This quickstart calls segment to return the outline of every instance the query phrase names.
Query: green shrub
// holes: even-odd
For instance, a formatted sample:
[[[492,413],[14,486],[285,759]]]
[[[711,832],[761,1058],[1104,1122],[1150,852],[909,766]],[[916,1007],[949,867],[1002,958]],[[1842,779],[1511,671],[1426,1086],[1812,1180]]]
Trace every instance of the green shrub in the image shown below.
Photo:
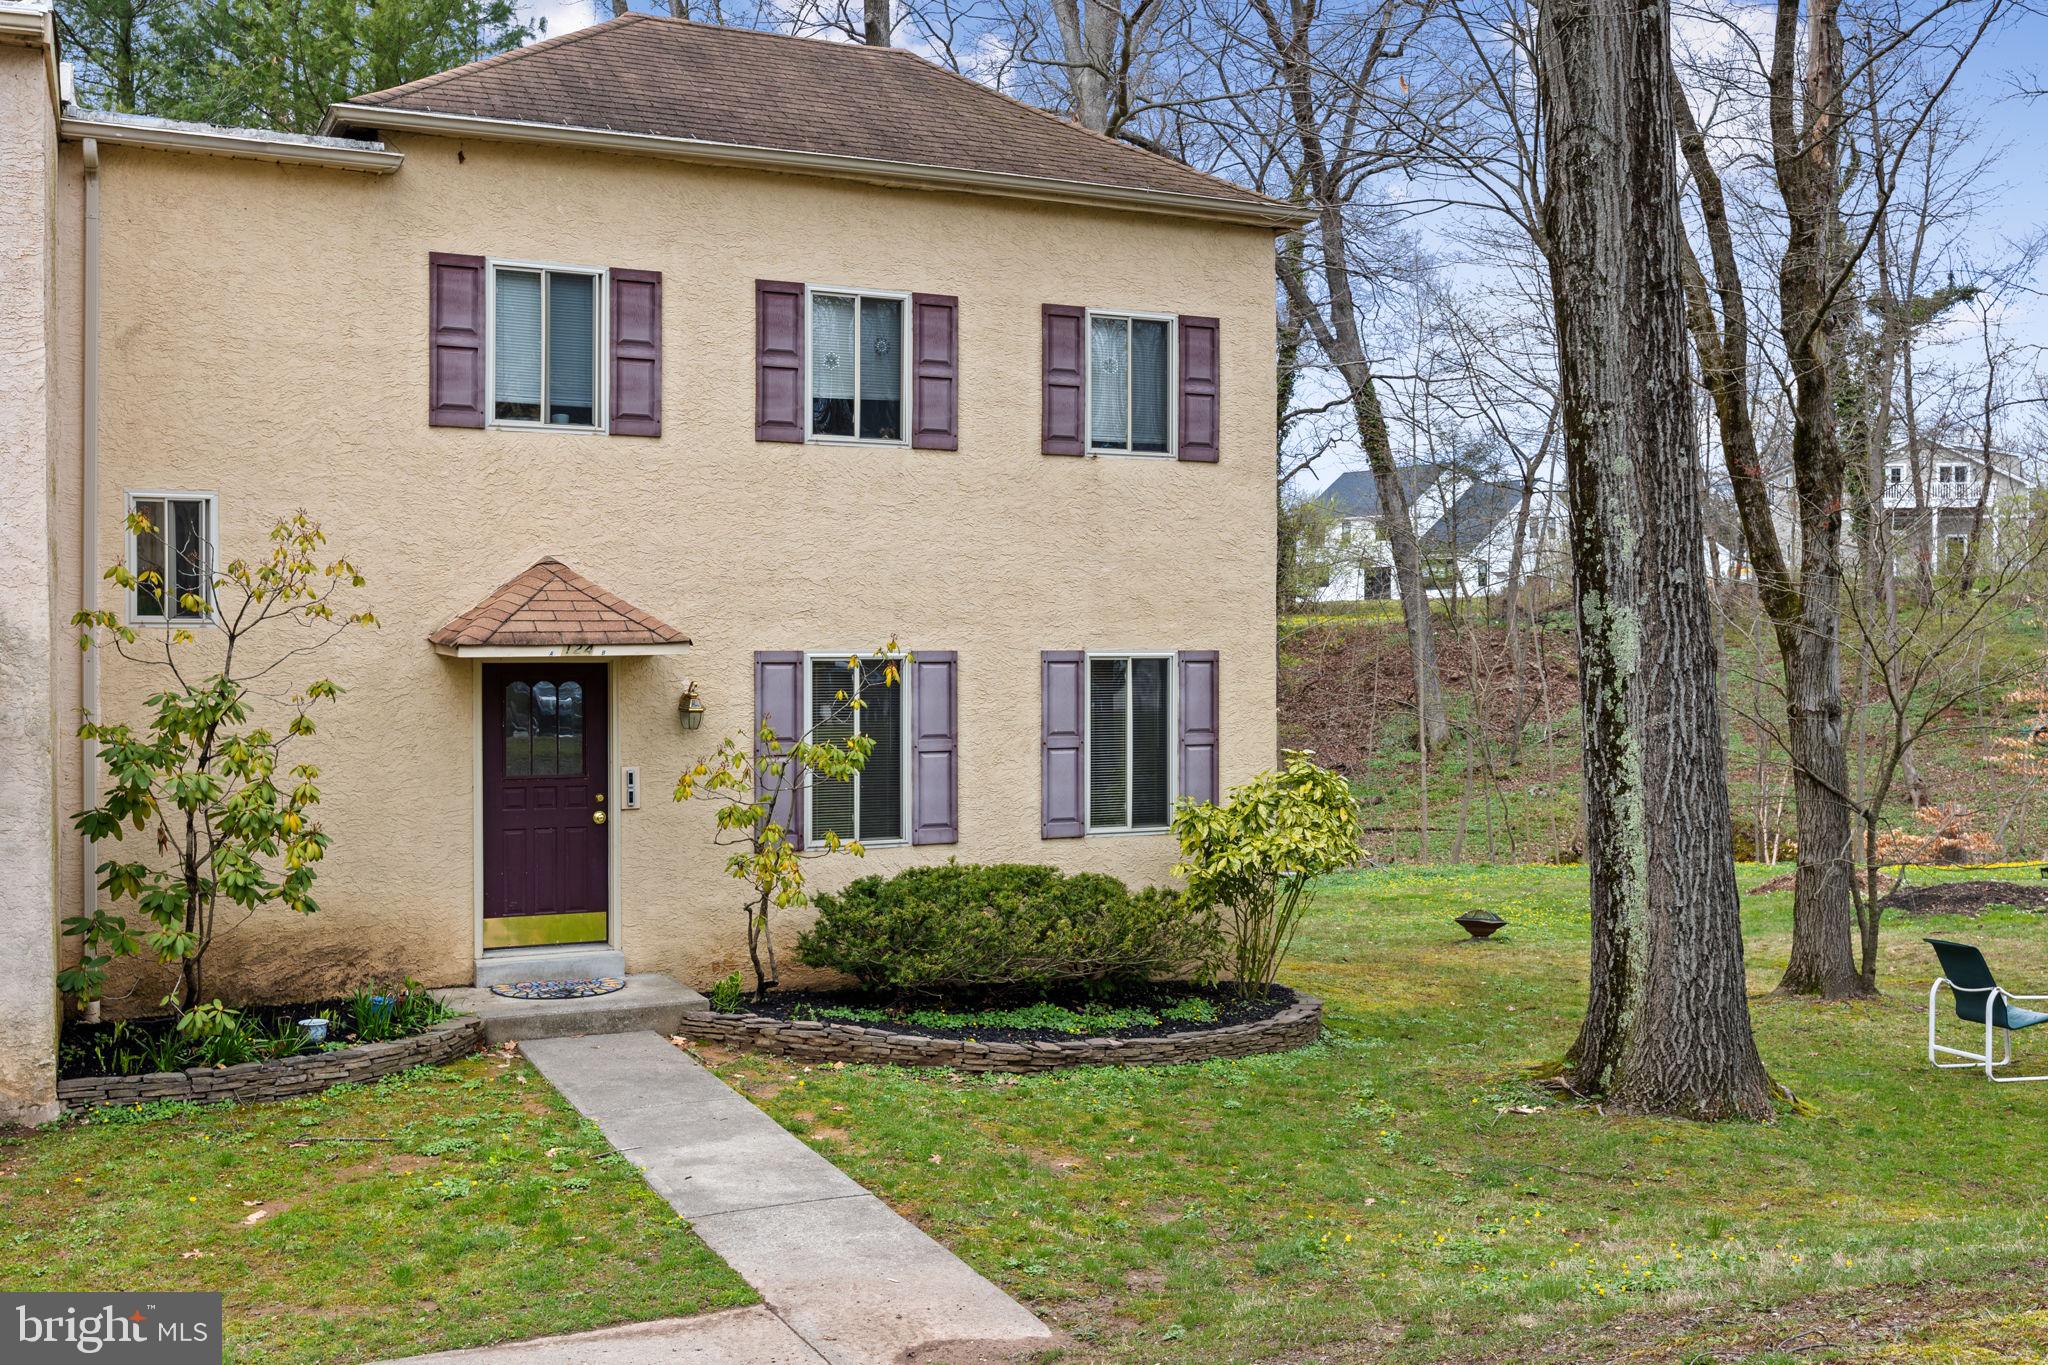
[[[712,985],[707,992],[707,1002],[714,1011],[721,1013],[737,1013],[741,1009],[744,986],[740,974],[736,971]]]
[[[1182,975],[1205,979],[1212,975],[1222,944],[1212,915],[1191,912],[1177,893],[1157,887],[1133,892],[1114,878],[1097,874],[1065,875],[1051,867],[1012,864],[970,865],[950,864],[858,879],[837,895],[819,895],[817,924],[798,937],[797,954],[806,965],[843,971],[869,989],[941,995],[1093,983],[1112,985]]]

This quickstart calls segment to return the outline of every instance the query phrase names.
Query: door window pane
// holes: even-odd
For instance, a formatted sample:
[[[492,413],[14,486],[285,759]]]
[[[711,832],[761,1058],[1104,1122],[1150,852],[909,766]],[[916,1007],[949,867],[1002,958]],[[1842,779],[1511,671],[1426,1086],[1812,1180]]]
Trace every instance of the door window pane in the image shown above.
[[[1169,659],[1155,658],[1132,659],[1131,821],[1132,827],[1164,827],[1169,823],[1170,809]]]
[[[493,345],[495,417],[511,421],[539,421],[541,416],[542,368],[542,278],[539,272],[501,270],[496,272]]]
[[[595,424],[596,282],[593,276],[550,272],[548,276],[547,339],[547,373],[548,421],[552,424],[589,426]]]
[[[1089,823],[1094,828],[1122,828],[1128,825],[1128,777],[1129,661],[1124,659],[1091,659],[1089,665],[1090,682],[1088,747],[1089,757]]]
[[[504,705],[505,775],[521,777],[531,775],[533,718],[532,689],[526,682],[512,682],[506,686]]]
[[[556,775],[579,776],[584,772],[584,698],[581,684],[574,682],[563,682],[557,688],[557,726]]]
[[[894,441],[902,438],[902,303],[898,299],[864,298],[860,302],[860,325],[859,432],[863,439]]]
[[[1129,441],[1129,327],[1126,319],[1098,317],[1091,319],[1089,394],[1090,424],[1090,445],[1096,449],[1127,450]]]
[[[812,322],[810,372],[813,434],[850,437],[855,434],[855,404],[858,358],[856,302],[849,296],[815,294],[811,303]]]
[[[533,685],[532,776],[550,776],[556,773],[558,703],[557,690],[554,684],[549,682],[537,682]]]

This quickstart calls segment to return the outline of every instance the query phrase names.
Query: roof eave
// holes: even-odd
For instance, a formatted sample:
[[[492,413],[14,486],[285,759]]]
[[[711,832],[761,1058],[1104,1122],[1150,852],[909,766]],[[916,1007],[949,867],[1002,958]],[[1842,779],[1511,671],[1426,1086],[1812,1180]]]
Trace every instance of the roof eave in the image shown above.
[[[66,114],[59,123],[60,136],[72,140],[91,138],[102,144],[121,143],[189,153],[324,167],[377,174],[392,174],[402,165],[404,154],[377,144],[329,138],[316,140],[269,133],[262,130],[208,126],[139,119],[129,116],[75,112]]]
[[[1092,183],[717,142],[698,139],[348,103],[331,105],[321,130],[347,126],[560,145],[643,156],[1026,199],[1115,208],[1238,223],[1284,231],[1301,227],[1313,217],[1307,210],[1273,201],[1246,201],[1168,191],[1133,189]]]
[[[470,645],[434,643],[433,648],[437,654],[451,658],[501,660],[530,660],[564,658],[624,658],[665,656],[682,654],[692,648],[689,641],[640,644]]]

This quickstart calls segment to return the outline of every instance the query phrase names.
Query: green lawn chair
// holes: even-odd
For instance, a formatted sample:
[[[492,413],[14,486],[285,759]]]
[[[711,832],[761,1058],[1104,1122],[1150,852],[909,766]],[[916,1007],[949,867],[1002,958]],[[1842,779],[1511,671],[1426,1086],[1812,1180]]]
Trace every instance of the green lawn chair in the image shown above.
[[[1950,941],[1926,939],[1937,955],[1944,975],[1934,982],[1929,995],[1928,1032],[1929,1062],[1943,1069],[1982,1067],[1989,1078],[1996,1082],[2048,1081],[2048,1075],[2024,1076],[2000,1076],[1996,1070],[2012,1062],[2012,1034],[2048,1021],[2048,1014],[2020,1007],[2014,1001],[2048,999],[2048,995],[2013,995],[1997,985],[1979,948]],[[1954,997],[1957,1016],[1967,1023],[1983,1025],[1985,1042],[1982,1054],[1943,1046],[1936,1043],[1937,996],[1945,985]],[[1994,1030],[2004,1030],[2004,1055],[1995,1059],[1993,1055]],[[1962,1061],[1941,1062],[1938,1054],[1967,1059]]]

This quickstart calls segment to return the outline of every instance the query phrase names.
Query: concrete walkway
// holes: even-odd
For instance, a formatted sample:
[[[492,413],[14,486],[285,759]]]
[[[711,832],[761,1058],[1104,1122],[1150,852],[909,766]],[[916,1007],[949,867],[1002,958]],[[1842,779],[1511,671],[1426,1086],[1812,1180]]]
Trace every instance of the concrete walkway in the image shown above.
[[[658,1034],[637,1033],[528,1040],[520,1049],[558,1090],[593,1121],[709,1246],[763,1296],[764,1307],[427,1358],[436,1361],[544,1365],[566,1362],[720,1365],[730,1361],[840,1365],[894,1365],[908,1359],[943,1361],[998,1359],[1052,1344],[1050,1331],[1037,1318]]]

